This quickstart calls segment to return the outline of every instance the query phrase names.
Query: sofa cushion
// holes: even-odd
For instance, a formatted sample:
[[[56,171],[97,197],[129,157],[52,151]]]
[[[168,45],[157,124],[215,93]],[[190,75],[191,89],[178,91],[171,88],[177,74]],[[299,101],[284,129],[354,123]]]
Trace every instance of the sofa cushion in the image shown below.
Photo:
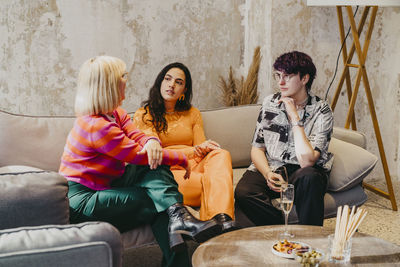
[[[72,266],[77,267],[113,267],[111,249],[107,243],[103,242],[85,242],[77,244],[57,247],[52,247],[44,249],[34,249],[22,251],[18,251],[9,253],[0,253],[0,266],[26,267],[27,266],[47,266],[68,267]]]
[[[41,169],[29,166],[17,165],[12,165],[8,166],[0,167],[0,174],[7,174],[13,173],[11,174],[30,172],[43,172],[43,170]]]
[[[11,165],[23,165],[36,167],[44,170],[57,171],[60,165],[60,161],[66,141],[67,136],[73,125],[75,117],[47,116],[37,116],[17,115],[1,111],[0,112],[0,147],[0,167]]]
[[[151,228],[149,224],[145,225],[143,225],[135,228],[129,231],[125,232],[121,234],[123,245],[125,250],[127,249],[157,244]]]
[[[120,235],[117,229],[108,223],[100,222],[89,222],[73,225],[49,225],[30,227],[25,227],[0,230],[0,266],[93,266],[97,267],[106,266],[121,266],[122,250],[122,244]]]
[[[23,166],[8,166],[0,168],[0,186],[1,190],[0,199],[0,229],[27,226],[34,226],[48,224],[65,224],[69,223],[69,203],[67,197],[67,192],[68,188],[66,179],[57,173]]]
[[[329,151],[334,154],[334,160],[328,184],[328,190],[334,192],[347,190],[360,183],[374,168],[378,160],[376,156],[364,149],[360,147],[332,137],[329,148]]]
[[[231,155],[233,168],[242,167],[247,167],[251,164],[250,155],[251,144],[256,124],[257,118],[261,107],[258,103],[253,105],[249,105],[220,108],[222,109],[204,110],[201,111],[204,127],[206,137],[219,143],[221,147],[229,151]]]
[[[336,217],[338,207],[346,205],[359,207],[367,201],[367,196],[364,190],[360,184],[358,184],[348,190],[337,192],[328,191],[324,196],[324,219]],[[298,219],[295,206],[294,206],[291,211],[288,219],[289,223],[294,224],[299,222]],[[278,204],[274,203],[276,206]]]

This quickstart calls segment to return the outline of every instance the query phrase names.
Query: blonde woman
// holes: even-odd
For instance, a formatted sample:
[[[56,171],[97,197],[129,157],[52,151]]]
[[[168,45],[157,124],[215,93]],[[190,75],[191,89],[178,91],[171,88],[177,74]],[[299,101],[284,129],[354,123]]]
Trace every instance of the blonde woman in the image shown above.
[[[163,266],[191,266],[182,236],[182,233],[199,242],[203,242],[221,231],[221,227],[213,221],[202,222],[194,218],[182,204],[183,200],[168,165],[177,164],[186,170],[185,177],[190,176],[190,167],[187,158],[184,154],[162,149],[157,138],[147,136],[136,128],[127,113],[120,106],[125,97],[125,90],[127,79],[126,65],[121,59],[108,56],[99,56],[86,61],[80,69],[75,103],[76,121],[68,136],[59,171],[68,180],[69,188],[68,195],[70,203],[71,219],[73,223],[96,220],[109,222],[123,232],[144,224],[150,223],[154,234],[163,252]]]
[[[200,220],[207,220],[213,218],[223,227],[223,231],[229,231],[236,228],[233,220],[234,216],[234,205],[231,158],[229,152],[221,148],[217,142],[210,140],[206,140],[203,128],[202,118],[199,110],[191,105],[192,89],[192,83],[190,71],[184,64],[177,62],[168,65],[161,70],[156,79],[153,86],[150,90],[148,100],[143,102],[144,106],[134,113],[134,123],[147,134],[160,138],[163,147],[178,152],[185,153],[191,164],[191,172],[190,179],[184,179],[185,170],[179,166],[173,166],[171,169],[182,193],[184,198],[184,204],[200,208]]]

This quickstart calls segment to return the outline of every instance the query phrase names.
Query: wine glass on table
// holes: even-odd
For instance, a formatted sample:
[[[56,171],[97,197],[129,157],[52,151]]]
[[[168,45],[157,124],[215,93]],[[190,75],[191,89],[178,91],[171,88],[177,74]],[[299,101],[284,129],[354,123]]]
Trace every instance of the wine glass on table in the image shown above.
[[[280,193],[280,204],[281,208],[284,213],[285,217],[285,230],[283,234],[281,234],[281,238],[285,239],[294,237],[294,234],[290,233],[288,230],[288,216],[293,206],[294,198],[294,185],[292,184],[287,184],[283,186],[282,185],[282,189]]]

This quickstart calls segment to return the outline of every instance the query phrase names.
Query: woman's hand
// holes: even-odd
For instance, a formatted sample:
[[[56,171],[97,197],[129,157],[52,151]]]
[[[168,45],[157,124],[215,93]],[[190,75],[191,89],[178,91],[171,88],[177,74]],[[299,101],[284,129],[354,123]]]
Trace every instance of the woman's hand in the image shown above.
[[[220,145],[216,142],[211,140],[208,140],[194,147],[194,149],[195,155],[199,157],[203,157],[213,150],[220,149]]]
[[[266,176],[267,185],[268,185],[270,189],[276,192],[280,192],[281,190],[281,186],[286,182],[280,174],[269,171]]]
[[[140,155],[147,153],[148,159],[148,163],[150,167],[150,169],[156,169],[162,163],[162,159],[163,155],[162,148],[160,144],[157,140],[153,139],[149,139],[146,143],[140,152],[136,153]]]
[[[191,170],[191,166],[189,160],[188,163],[186,167],[185,168],[186,172],[184,176],[184,178],[185,180],[190,178]]]

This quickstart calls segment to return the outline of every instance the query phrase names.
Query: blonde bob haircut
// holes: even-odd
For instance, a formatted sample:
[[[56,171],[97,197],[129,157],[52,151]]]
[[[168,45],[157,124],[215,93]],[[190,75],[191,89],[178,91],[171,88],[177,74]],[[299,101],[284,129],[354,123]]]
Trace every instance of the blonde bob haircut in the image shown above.
[[[126,64],[119,58],[108,56],[98,56],[88,60],[81,66],[78,78],[77,89],[75,100],[75,112],[77,116],[106,114],[110,113],[120,105],[122,101],[122,96],[120,90],[120,85],[121,79],[126,69]]]

